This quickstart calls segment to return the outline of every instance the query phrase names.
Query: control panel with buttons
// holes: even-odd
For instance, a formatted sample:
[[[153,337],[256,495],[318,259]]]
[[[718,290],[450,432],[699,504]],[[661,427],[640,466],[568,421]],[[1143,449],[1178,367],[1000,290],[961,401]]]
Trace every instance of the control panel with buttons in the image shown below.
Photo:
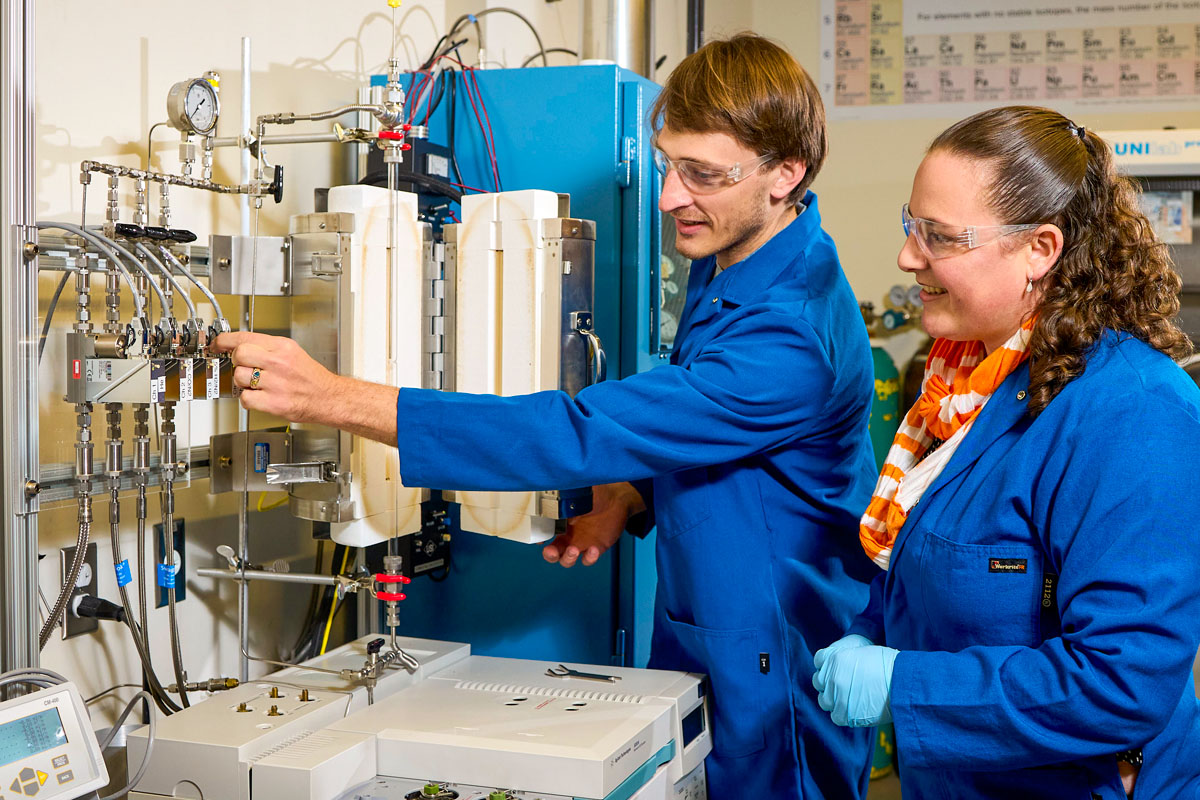
[[[71,800],[88,794],[108,783],[108,774],[81,697],[74,684],[65,683],[0,703],[0,790],[5,798],[37,798],[41,800]]]

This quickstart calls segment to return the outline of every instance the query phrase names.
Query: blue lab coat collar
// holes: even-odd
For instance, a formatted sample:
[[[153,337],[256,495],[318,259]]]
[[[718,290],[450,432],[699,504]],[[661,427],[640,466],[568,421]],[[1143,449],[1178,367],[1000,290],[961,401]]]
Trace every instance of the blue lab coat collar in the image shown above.
[[[781,273],[795,262],[800,254],[806,251],[820,229],[820,217],[815,193],[807,191],[802,201],[805,210],[787,226],[746,258],[731,265],[714,278],[716,259],[711,256],[702,261],[704,282],[726,305],[741,305],[759,296],[774,283]]]

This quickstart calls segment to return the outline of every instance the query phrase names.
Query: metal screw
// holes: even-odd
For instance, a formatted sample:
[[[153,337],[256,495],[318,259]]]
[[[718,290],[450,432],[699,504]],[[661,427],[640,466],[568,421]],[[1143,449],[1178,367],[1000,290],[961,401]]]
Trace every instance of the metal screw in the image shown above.
[[[228,270],[231,265],[231,260],[227,257],[222,257],[218,259],[218,268],[224,270]]]
[[[30,479],[25,482],[24,490],[26,498],[31,499],[39,494],[41,490],[40,482]]]
[[[32,259],[38,256],[41,252],[39,245],[33,242],[27,242],[24,246],[23,251],[26,259]]]

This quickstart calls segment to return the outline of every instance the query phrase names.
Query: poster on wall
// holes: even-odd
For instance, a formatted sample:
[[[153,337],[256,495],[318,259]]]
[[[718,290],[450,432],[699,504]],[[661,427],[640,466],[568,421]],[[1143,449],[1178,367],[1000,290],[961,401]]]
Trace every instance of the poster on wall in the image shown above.
[[[1146,0],[1142,2],[1102,2],[1093,0],[957,0],[822,0],[821,87],[831,119],[878,119],[924,116],[963,116],[989,106],[1012,103],[1047,105],[1066,111],[1077,108],[1105,111],[1196,109],[1200,99],[1200,0]]]

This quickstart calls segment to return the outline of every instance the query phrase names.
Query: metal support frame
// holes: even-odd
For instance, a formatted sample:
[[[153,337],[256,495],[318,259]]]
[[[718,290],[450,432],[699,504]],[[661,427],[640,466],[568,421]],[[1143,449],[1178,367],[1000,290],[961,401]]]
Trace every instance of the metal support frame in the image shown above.
[[[34,166],[35,162],[34,85],[35,49],[34,0],[0,0],[0,229],[0,440],[6,444],[0,450],[0,599],[5,612],[0,623],[0,669],[7,670],[38,665],[37,570],[38,559],[37,500],[38,457],[37,274],[35,257],[25,246],[36,241]]]
[[[687,39],[687,51],[689,55],[697,50],[703,45],[704,29],[704,12],[705,0],[687,0],[687,19],[686,23]]]

